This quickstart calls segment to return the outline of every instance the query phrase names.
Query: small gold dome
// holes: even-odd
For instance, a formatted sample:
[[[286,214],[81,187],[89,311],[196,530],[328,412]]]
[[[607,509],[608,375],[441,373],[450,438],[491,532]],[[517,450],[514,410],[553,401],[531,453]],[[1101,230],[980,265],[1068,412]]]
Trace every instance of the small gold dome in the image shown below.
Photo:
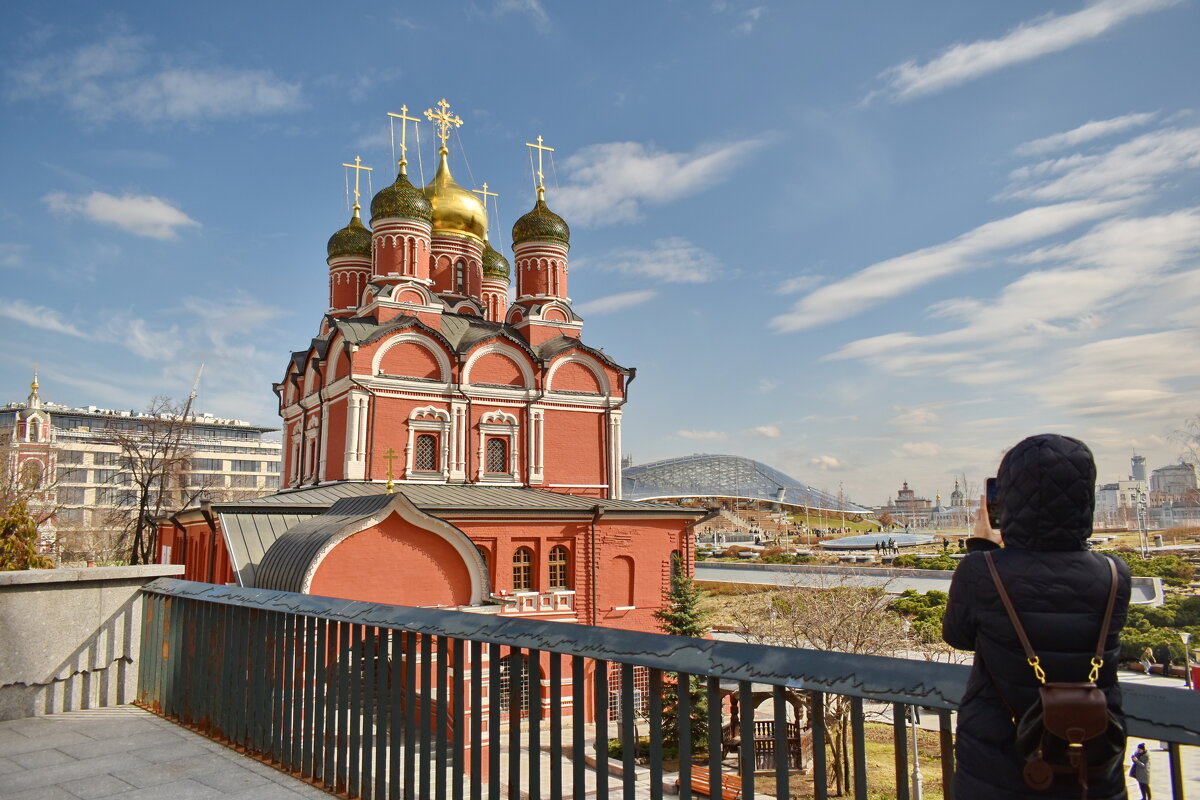
[[[435,177],[422,191],[432,204],[432,227],[434,233],[453,233],[471,236],[481,240],[485,238],[487,230],[487,218],[483,203],[475,194],[461,187],[452,177],[447,162],[447,151],[443,149],[440,155],[440,163]]]

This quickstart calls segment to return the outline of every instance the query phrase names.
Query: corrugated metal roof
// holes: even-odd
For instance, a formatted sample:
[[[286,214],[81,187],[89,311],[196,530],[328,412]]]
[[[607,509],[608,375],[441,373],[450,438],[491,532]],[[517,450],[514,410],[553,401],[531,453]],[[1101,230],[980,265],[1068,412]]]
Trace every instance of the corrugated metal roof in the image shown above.
[[[220,525],[233,563],[237,584],[244,586],[254,586],[257,567],[266,551],[283,533],[315,515],[316,511],[309,513],[230,513],[218,510]]]

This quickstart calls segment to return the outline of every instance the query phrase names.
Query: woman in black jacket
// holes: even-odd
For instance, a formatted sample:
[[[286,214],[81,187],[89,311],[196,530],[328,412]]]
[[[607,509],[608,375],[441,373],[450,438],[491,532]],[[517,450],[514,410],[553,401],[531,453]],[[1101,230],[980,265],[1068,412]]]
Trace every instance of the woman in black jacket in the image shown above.
[[[954,648],[975,651],[974,666],[958,714],[954,795],[961,800],[1012,800],[1031,798],[1079,798],[1080,788],[1068,775],[1043,792],[1030,789],[1021,777],[1024,765],[1014,748],[1016,721],[1037,699],[1039,685],[996,590],[981,551],[993,550],[994,563],[1049,681],[1078,682],[1088,679],[1110,586],[1109,558],[1086,550],[1085,541],[1091,535],[1096,470],[1091,452],[1084,443],[1069,437],[1047,434],[1026,438],[1005,455],[998,472],[997,491],[1004,547],[980,533],[968,541],[969,554],[959,565],[952,580],[942,638]],[[1130,573],[1125,563],[1116,559],[1118,574],[1117,595],[1106,642],[1104,663],[1096,682],[1105,692],[1111,709],[1120,712],[1120,694],[1116,682],[1120,630],[1125,622],[1130,594]],[[1089,800],[1126,798],[1123,770],[1089,779]],[[981,507],[985,531],[987,510]]]

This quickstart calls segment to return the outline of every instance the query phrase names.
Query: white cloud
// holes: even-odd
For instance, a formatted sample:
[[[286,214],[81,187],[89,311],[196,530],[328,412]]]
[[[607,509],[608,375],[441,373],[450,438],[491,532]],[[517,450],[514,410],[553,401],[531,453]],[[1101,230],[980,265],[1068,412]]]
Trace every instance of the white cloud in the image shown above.
[[[927,428],[940,420],[939,414],[932,408],[928,406],[914,406],[912,407],[893,407],[895,415],[890,421],[890,425],[906,428]]]
[[[916,457],[929,458],[936,457],[942,453],[942,447],[934,442],[906,442],[891,450],[892,454],[898,458],[909,457]]]
[[[690,153],[663,152],[638,142],[620,142],[591,145],[582,149],[564,161],[564,169],[568,177],[564,185],[553,193],[552,204],[556,211],[575,224],[593,226],[639,220],[642,204],[660,205],[700,191],[734,174],[734,167],[761,144],[762,140],[752,139],[725,145],[701,147]]]
[[[654,241],[650,246],[624,248],[612,251],[604,259],[583,261],[574,266],[592,266],[662,283],[702,283],[715,279],[722,266],[715,256],[681,237],[669,237]]]
[[[1063,232],[1079,224],[1110,215],[1122,208],[1122,204],[1079,201],[1034,208],[984,224],[947,242],[873,264],[839,281],[822,286],[798,300],[790,311],[772,318],[769,325],[777,332],[784,333],[806,329],[854,316],[880,303],[938,279],[979,266],[1006,250]]]
[[[177,357],[184,343],[181,338],[179,328],[174,325],[161,329],[155,329],[144,319],[118,314],[111,318],[107,327],[107,339],[120,343],[136,355],[149,361],[171,361]]]
[[[809,460],[809,465],[823,471],[837,471],[843,468],[843,464],[838,458],[828,455],[820,455]]]
[[[1146,113],[1133,113],[1105,120],[1094,120],[1070,130],[1024,143],[1014,151],[1019,155],[1036,156],[1076,146],[1080,144],[1147,124],[1157,118],[1157,111]]]
[[[528,15],[536,28],[540,33],[548,33],[552,28],[551,21],[540,0],[498,0],[493,13],[498,16],[510,13],[519,13]]]
[[[169,202],[157,197],[145,195],[127,195],[119,197],[96,191],[86,195],[71,195],[61,192],[50,193],[42,199],[52,211],[64,214],[80,214],[97,223],[112,225],[139,236],[161,239],[174,239],[180,227],[200,227],[198,223]]]
[[[143,122],[174,122],[271,113],[297,108],[302,100],[299,84],[283,81],[267,70],[240,70],[223,67],[189,68],[161,64],[147,53],[150,38],[121,33],[71,51],[36,60],[9,72],[9,97],[15,100],[58,98],[70,108],[96,123],[127,115]]]
[[[815,288],[823,282],[825,278],[815,275],[806,274],[793,277],[786,280],[778,287],[778,293],[783,294],[792,294],[803,291],[807,291]]]
[[[1028,198],[1038,201],[1050,201],[1086,197],[1096,199],[1130,197],[1142,194],[1151,189],[1157,181],[1174,179],[1182,170],[1200,168],[1200,128],[1185,129],[1166,129],[1150,132],[1116,146],[1101,154],[1089,156],[1074,155],[1015,170],[1010,176],[1011,182],[1002,196],[1014,198]]]
[[[748,34],[752,32],[757,23],[765,13],[766,9],[764,6],[755,6],[743,11],[741,15],[741,21],[733,27],[735,32],[743,34]]]
[[[25,255],[29,251],[29,246],[22,243],[4,242],[0,242],[0,267],[6,267],[11,268],[20,266],[24,259]]]
[[[681,438],[692,440],[724,440],[729,437],[724,432],[707,430],[676,430],[675,435]]]
[[[771,392],[779,386],[778,382],[770,379],[761,379],[757,385],[756,392],[765,394]]]
[[[908,61],[890,68],[879,75],[886,87],[871,94],[886,94],[898,102],[938,92],[976,79],[988,74],[1093,40],[1132,18],[1176,4],[1177,0],[1099,0],[1074,13],[1063,16],[1050,14],[1019,25],[1000,38],[953,45],[936,57],[924,63]]]
[[[576,311],[582,315],[596,315],[617,312],[652,300],[658,293],[653,290],[639,290],[611,295],[595,299],[575,306]]]
[[[752,428],[746,431],[746,434],[755,437],[772,439],[776,439],[782,437],[782,431],[778,426],[772,425],[765,425]]]
[[[5,317],[35,328],[85,339],[90,337],[82,330],[64,319],[60,313],[54,309],[43,306],[30,304],[20,300],[0,302],[0,316]]]

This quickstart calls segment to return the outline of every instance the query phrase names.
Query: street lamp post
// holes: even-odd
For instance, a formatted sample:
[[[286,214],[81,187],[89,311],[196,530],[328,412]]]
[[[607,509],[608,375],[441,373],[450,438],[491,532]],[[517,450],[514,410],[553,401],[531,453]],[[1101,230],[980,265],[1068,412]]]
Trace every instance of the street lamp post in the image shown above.
[[[908,709],[911,721],[911,733],[913,764],[913,769],[911,774],[912,788],[912,800],[922,800],[923,777],[921,773],[918,750],[917,727],[919,720],[919,712],[916,706],[910,706]]]
[[[1143,559],[1148,558],[1148,550],[1149,544],[1147,526],[1147,498],[1144,491],[1139,491],[1137,495],[1137,509],[1139,529],[1140,536],[1139,536],[1141,555]]]

